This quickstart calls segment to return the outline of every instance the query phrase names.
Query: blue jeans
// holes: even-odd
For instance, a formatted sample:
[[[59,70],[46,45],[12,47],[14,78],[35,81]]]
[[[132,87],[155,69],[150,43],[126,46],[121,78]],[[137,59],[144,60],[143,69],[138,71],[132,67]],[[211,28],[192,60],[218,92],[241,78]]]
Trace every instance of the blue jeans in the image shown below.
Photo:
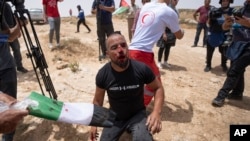
[[[197,25],[195,38],[194,43],[194,45],[197,45],[199,41],[199,37],[202,29],[204,30],[203,43],[203,45],[206,45],[207,41],[207,31],[208,29],[206,23],[198,23]]]
[[[218,95],[222,97],[227,97],[230,92],[232,91],[233,94],[243,94],[244,88],[244,75],[245,69],[249,64],[250,66],[250,47],[247,48],[249,49],[244,50],[241,56],[232,62],[230,67],[227,73],[227,77],[222,88],[219,90]]]
[[[48,17],[48,21],[50,26],[49,38],[49,42],[52,43],[53,41],[54,31],[56,35],[56,42],[59,43],[60,43],[60,24],[61,22],[60,17],[55,18],[51,17]]]
[[[118,141],[123,132],[127,131],[131,132],[133,139],[133,141],[153,141],[153,138],[149,131],[147,129],[146,123],[147,117],[146,110],[142,110],[128,120],[124,121],[115,121],[113,126],[110,128],[104,128],[101,136],[100,141]]]
[[[13,66],[13,68],[11,68],[4,70],[0,71],[0,91],[1,91],[15,98],[17,97],[17,79],[16,70]],[[12,141],[15,133],[15,131],[13,131],[13,132],[5,134],[3,134],[2,139],[2,141]]]

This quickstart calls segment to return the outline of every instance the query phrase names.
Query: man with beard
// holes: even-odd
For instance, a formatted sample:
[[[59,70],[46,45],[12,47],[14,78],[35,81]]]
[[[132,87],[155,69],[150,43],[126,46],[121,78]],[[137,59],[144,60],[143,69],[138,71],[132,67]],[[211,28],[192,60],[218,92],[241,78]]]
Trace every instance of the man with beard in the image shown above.
[[[131,132],[134,141],[135,140],[152,141],[153,139],[152,134],[160,132],[162,127],[161,120],[161,116],[162,108],[164,100],[164,90],[160,82],[149,67],[143,63],[130,59],[128,53],[128,46],[126,42],[125,37],[119,33],[115,32],[108,37],[106,41],[107,51],[106,52],[110,59],[110,62],[105,65],[101,68],[96,76],[96,88],[95,95],[93,100],[93,104],[103,106],[105,91],[107,91],[110,107],[117,114],[115,119],[114,124],[111,128],[104,128],[100,139],[101,141],[110,140],[119,140],[120,136],[126,131]],[[154,106],[152,111],[148,116],[146,110],[144,104],[144,85],[147,84],[154,92]],[[90,137],[92,141],[97,140],[97,127],[91,127],[90,133]]]

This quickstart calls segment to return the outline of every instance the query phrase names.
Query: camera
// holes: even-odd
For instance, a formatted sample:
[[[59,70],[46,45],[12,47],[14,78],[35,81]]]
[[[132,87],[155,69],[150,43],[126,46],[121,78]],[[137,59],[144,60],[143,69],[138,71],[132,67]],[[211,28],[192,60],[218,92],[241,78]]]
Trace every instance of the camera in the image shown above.
[[[16,10],[24,9],[25,6],[24,5],[25,0],[0,0],[0,2],[1,4],[5,2],[10,2],[14,5]],[[1,8],[1,10],[2,10],[2,9]]]
[[[24,9],[25,6],[24,5],[25,0],[6,0],[6,2],[10,2],[15,6],[16,10],[23,9]]]
[[[215,8],[211,9],[211,10],[209,15],[210,19],[215,19],[219,18],[223,15],[222,11],[218,8]]]
[[[234,17],[237,19],[236,17],[240,17],[240,19],[243,15],[243,8],[234,8],[232,12]]]

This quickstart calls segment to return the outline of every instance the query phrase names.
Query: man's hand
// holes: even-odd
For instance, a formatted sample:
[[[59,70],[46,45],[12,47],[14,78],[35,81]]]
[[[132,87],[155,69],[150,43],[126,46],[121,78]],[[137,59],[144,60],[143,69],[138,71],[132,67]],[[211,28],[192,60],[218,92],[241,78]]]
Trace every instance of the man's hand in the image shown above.
[[[99,136],[98,132],[97,131],[97,127],[91,127],[90,132],[90,141],[97,141],[97,139]]]
[[[12,110],[7,110],[3,112],[0,113],[0,133],[8,133],[14,131],[19,122],[23,119],[24,116],[28,115],[28,111],[26,110],[18,110],[10,109]]]
[[[10,105],[16,102],[16,99],[4,93],[0,93],[0,101],[1,101],[9,105]]]
[[[250,28],[250,18],[248,18],[244,16],[240,17],[235,17],[235,22],[241,24],[243,26]]]
[[[161,116],[159,113],[153,111],[148,117],[147,120],[146,125],[151,134],[159,133],[162,129]]]
[[[231,16],[225,15],[224,18],[225,16],[225,20],[222,26],[223,30],[229,30],[231,28],[234,21],[234,20]]]

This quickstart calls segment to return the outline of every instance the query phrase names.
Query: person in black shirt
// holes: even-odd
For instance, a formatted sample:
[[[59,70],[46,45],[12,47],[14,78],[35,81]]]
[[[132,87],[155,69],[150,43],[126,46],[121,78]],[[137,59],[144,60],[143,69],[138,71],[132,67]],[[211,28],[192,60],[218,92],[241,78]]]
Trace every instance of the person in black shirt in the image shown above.
[[[105,58],[106,56],[106,48],[105,41],[106,37],[110,34],[114,32],[114,29],[112,19],[112,12],[116,11],[115,10],[115,4],[114,0],[94,0],[92,5],[92,9],[91,12],[96,14],[97,22],[97,34],[98,38],[102,53],[101,58]]]
[[[133,139],[134,140],[153,141],[152,134],[160,132],[162,127],[161,120],[161,116],[162,108],[164,100],[164,90],[161,84],[149,67],[143,63],[135,60],[129,59],[128,50],[128,46],[124,36],[118,33],[113,33],[107,38],[106,42],[107,50],[107,54],[110,58],[110,62],[106,64],[101,68],[96,76],[96,88],[95,95],[92,103],[102,107],[106,90],[109,101],[110,107],[117,114],[114,122],[114,126],[110,128],[104,128],[100,139],[101,141],[108,140],[112,141],[114,140],[118,140],[124,131],[128,131],[132,133]],[[153,89],[155,93],[154,98],[154,107],[152,112],[148,116],[144,104],[144,85],[147,84]],[[97,127],[92,127],[90,133],[90,137],[92,141],[96,140],[97,131]]]

